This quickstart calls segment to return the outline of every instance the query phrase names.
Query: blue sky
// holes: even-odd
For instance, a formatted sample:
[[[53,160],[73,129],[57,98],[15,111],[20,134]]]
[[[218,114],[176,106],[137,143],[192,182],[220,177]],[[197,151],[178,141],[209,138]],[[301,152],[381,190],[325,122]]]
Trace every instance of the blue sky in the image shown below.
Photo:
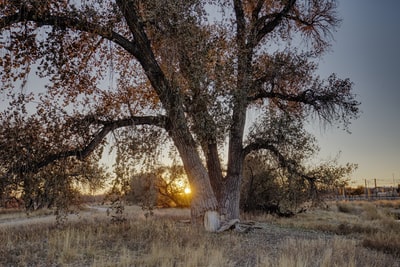
[[[321,60],[319,72],[323,78],[333,72],[338,74],[341,78],[349,77],[354,83],[354,91],[358,96],[361,106],[362,113],[359,119],[353,122],[350,128],[352,135],[333,127],[322,130],[316,125],[313,130],[319,138],[321,149],[320,158],[334,157],[341,150],[340,163],[351,162],[359,164],[359,168],[352,176],[353,185],[364,184],[365,178],[370,185],[374,184],[372,180],[377,179],[378,185],[391,185],[400,183],[400,58],[400,29],[398,19],[398,12],[400,8],[400,0],[384,0],[380,1],[368,0],[339,0],[339,13],[343,21],[341,26],[334,35],[335,39],[333,43],[332,51]]]

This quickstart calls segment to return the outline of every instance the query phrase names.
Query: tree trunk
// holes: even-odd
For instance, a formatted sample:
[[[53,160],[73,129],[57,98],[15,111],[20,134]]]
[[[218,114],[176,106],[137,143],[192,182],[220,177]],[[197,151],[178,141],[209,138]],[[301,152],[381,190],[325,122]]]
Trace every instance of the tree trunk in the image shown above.
[[[205,215],[207,211],[217,211],[218,207],[218,203],[211,185],[209,175],[199,155],[193,140],[189,132],[184,132],[185,126],[181,125],[182,128],[169,132],[180,155],[191,186],[192,194],[193,196],[191,206],[191,219],[194,224],[206,223]],[[219,227],[219,222],[217,226],[212,227],[206,230],[211,230]]]
[[[207,211],[204,216],[204,224],[205,230],[211,232],[215,232],[219,230],[220,226],[220,216],[218,212],[216,211]]]
[[[241,175],[237,176],[227,177],[226,182],[223,187],[220,206],[221,220],[226,221],[234,219],[240,219],[240,187],[242,179]]]
[[[236,87],[233,91],[233,105],[232,120],[230,128],[228,152],[227,176],[223,187],[221,209],[222,214],[225,216],[224,220],[239,219],[240,211],[239,207],[240,197],[240,186],[242,181],[243,163],[243,139],[246,120],[248,88],[250,87],[252,74],[252,46],[246,38],[246,22],[243,7],[241,1],[233,1],[236,18],[236,42],[238,51],[237,60],[237,76]]]
[[[218,150],[216,142],[215,142],[211,144],[207,144],[207,148],[202,150],[207,152],[205,153],[206,159],[206,163],[211,185],[218,202],[219,204],[221,201],[221,193],[223,185],[223,177],[221,165],[220,160],[218,154]]]
[[[253,209],[254,204],[253,206],[254,201],[251,199],[253,199],[254,191],[254,175],[253,171],[251,167],[249,167],[250,173],[250,181],[249,186],[246,197],[245,201],[244,210],[245,212]]]
[[[198,152],[192,135],[190,131],[184,109],[183,101],[183,97],[180,93],[180,89],[172,86],[161,69],[153,52],[150,41],[145,32],[141,18],[134,5],[130,2],[120,0],[116,2],[123,14],[135,40],[135,49],[130,52],[135,56],[142,66],[149,80],[160,99],[170,121],[170,124],[167,130],[173,141],[180,155],[192,189],[193,197],[191,205],[191,213],[192,221],[198,223],[204,220],[204,216],[207,211],[216,211],[218,207],[217,201],[210,183],[210,177],[206,169],[203,164]]]

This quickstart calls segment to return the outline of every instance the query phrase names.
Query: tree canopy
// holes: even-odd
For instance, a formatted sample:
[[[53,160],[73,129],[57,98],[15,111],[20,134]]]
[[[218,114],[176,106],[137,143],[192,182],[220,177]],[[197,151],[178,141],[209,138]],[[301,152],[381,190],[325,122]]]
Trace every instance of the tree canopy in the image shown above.
[[[286,152],[302,145],[302,131],[288,136],[277,127],[270,127],[268,120],[270,114],[289,119],[281,126],[290,129],[291,125],[312,118],[318,118],[326,123],[343,125],[346,129],[359,112],[359,103],[352,92],[352,82],[334,74],[323,79],[317,75],[317,61],[329,48],[333,33],[340,23],[334,0],[195,0],[183,1],[155,0],[78,1],[56,0],[33,1],[27,0],[5,0],[0,3],[1,94],[11,103],[1,114],[2,131],[0,143],[4,155],[2,161],[2,184],[17,174],[33,173],[55,162],[68,158],[83,160],[94,154],[100,155],[105,145],[112,142],[123,155],[136,159],[164,149],[167,141],[171,143],[181,159],[192,188],[192,219],[202,218],[206,211],[217,210],[224,219],[239,218],[239,202],[244,160],[250,154],[256,151],[271,151],[283,167],[295,173],[300,169],[296,162],[286,160]],[[45,88],[37,88],[30,83],[33,74],[46,80]],[[247,114],[257,108],[260,117],[249,121]],[[16,133],[14,139],[26,140],[10,147],[12,133]],[[29,140],[20,129],[28,129]]]

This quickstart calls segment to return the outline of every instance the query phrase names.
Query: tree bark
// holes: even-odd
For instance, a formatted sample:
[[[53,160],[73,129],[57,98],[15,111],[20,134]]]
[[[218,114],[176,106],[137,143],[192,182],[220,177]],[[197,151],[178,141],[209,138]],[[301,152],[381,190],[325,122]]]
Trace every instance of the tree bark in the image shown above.
[[[242,180],[242,173],[241,175],[227,177],[222,190],[221,195],[220,210],[221,216],[221,220],[225,221],[235,219],[240,219],[240,188]]]
[[[217,232],[220,228],[220,217],[218,212],[216,211],[207,211],[204,216],[204,226],[206,231],[213,232]]]
[[[253,203],[254,202],[250,200],[253,198],[254,192],[254,187],[253,189],[254,181],[254,175],[253,171],[251,167],[249,167],[250,173],[250,181],[249,186],[246,197],[245,201],[245,205],[244,210],[245,212],[252,209]]]
[[[216,211],[218,207],[218,203],[211,185],[209,175],[199,155],[194,142],[186,125],[181,125],[182,128],[178,129],[171,129],[170,134],[180,155],[191,186],[193,196],[191,206],[191,214],[192,222],[196,224],[202,223],[204,215],[208,211]]]

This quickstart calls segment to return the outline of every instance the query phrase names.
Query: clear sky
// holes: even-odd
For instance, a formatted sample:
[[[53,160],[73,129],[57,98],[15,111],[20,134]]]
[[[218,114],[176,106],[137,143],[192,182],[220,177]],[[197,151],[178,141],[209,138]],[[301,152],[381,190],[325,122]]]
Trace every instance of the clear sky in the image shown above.
[[[341,150],[340,163],[350,162],[359,164],[359,168],[352,176],[352,185],[364,184],[365,178],[370,187],[376,178],[378,185],[391,185],[400,183],[400,26],[398,15],[400,4],[400,0],[339,0],[339,13],[343,21],[341,26],[335,34],[332,51],[324,57],[320,64],[320,73],[323,78],[335,71],[341,78],[349,77],[354,83],[354,87],[357,98],[361,103],[362,114],[358,120],[354,121],[350,127],[351,135],[334,127],[323,130],[317,126],[313,127],[313,132],[319,137],[321,149],[320,157],[333,157]]]

